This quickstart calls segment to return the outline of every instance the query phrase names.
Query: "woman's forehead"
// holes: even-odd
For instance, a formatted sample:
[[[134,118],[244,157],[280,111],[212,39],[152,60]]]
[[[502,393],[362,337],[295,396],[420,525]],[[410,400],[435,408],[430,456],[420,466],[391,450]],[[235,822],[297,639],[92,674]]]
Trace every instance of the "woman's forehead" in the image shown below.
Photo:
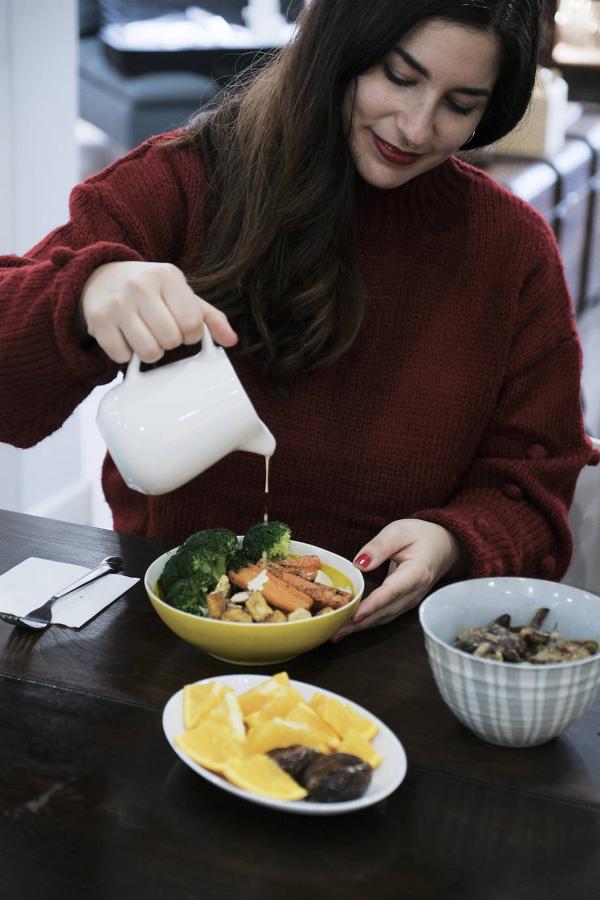
[[[417,63],[417,70],[424,70],[423,74],[433,79],[444,79],[460,85],[470,85],[474,87],[491,88],[497,77],[500,60],[500,42],[494,33],[470,27],[463,24],[439,19],[431,19],[419,23],[407,32],[398,42],[395,47],[405,62]]]

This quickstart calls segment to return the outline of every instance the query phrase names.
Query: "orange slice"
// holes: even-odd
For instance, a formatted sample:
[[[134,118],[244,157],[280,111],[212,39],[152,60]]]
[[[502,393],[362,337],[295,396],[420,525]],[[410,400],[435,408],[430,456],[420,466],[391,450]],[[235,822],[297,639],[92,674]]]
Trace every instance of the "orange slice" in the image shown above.
[[[199,764],[213,771],[222,773],[226,764],[232,760],[245,755],[245,744],[217,723],[204,720],[197,728],[187,731],[175,738],[176,744],[186,755]]]
[[[218,704],[227,692],[232,692],[232,688],[215,681],[185,685],[183,689],[183,711],[184,725],[186,729],[194,728],[208,712]]]
[[[327,699],[327,695],[324,694],[316,690],[308,704],[308,705],[316,711],[319,712],[319,706]]]
[[[321,736],[305,724],[290,722],[280,717],[274,718],[249,728],[247,735],[247,746],[249,754],[267,753],[269,750],[298,744],[312,748],[324,753],[328,753],[329,749]]]
[[[243,743],[246,736],[246,732],[243,717],[238,698],[234,693],[226,693],[218,704],[212,708],[203,721],[208,724],[214,725],[223,731],[224,736],[229,736]],[[204,723],[201,721],[199,727]]]
[[[369,741],[378,733],[378,726],[371,720],[361,715],[349,706],[333,697],[317,693],[312,699],[310,705],[337,733],[342,739],[350,729],[356,730]]]
[[[300,702],[291,710],[285,718],[286,722],[305,725],[326,744],[329,750],[337,750],[340,744],[340,740],[335,730],[316,712],[308,705],[304,702]]]
[[[259,709],[274,697],[276,694],[281,692],[282,688],[287,688],[289,684],[289,677],[286,671],[275,675],[239,696],[239,700],[243,715],[245,716]]]
[[[353,729],[349,729],[346,733],[342,741],[338,752],[352,754],[358,757],[367,763],[374,769],[381,763],[382,759],[373,746],[361,733]]]
[[[245,716],[245,721],[248,726],[252,726],[258,724],[276,716],[285,718],[294,707],[303,701],[302,695],[293,687],[289,685],[281,689],[269,700],[261,707],[253,712],[249,713]]]
[[[307,796],[307,791],[298,784],[271,759],[262,753],[243,759],[232,759],[224,768],[223,773],[228,780],[235,785],[255,794],[285,801],[300,800]]]

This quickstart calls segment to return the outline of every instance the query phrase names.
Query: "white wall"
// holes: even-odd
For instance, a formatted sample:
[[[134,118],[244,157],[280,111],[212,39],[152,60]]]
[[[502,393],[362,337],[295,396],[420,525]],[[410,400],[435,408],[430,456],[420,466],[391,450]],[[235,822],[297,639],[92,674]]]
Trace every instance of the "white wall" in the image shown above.
[[[68,216],[68,193],[78,179],[78,160],[74,134],[77,105],[77,0],[0,0],[0,253],[23,253]],[[81,426],[76,413],[61,430],[32,449],[24,451],[0,444],[0,507],[78,521],[90,521],[91,493],[89,481],[82,465]]]

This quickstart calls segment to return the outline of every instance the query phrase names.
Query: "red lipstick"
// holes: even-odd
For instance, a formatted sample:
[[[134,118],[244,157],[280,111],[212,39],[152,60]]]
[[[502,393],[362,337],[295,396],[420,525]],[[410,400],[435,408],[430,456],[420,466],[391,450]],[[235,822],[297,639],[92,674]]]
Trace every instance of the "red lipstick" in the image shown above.
[[[413,164],[421,158],[422,154],[409,153],[400,150],[382,139],[372,131],[373,143],[380,154],[386,161],[396,166],[409,166]]]

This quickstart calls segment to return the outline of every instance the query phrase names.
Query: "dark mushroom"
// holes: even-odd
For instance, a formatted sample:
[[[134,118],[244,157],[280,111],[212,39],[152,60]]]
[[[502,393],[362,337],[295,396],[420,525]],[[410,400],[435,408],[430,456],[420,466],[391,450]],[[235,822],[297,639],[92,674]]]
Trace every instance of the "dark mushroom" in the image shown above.
[[[335,802],[353,800],[363,795],[369,786],[373,772],[372,767],[355,755],[343,753],[336,753],[317,758],[305,768],[301,778],[301,783],[307,790],[309,794],[308,800],[319,802]]]
[[[549,612],[549,608],[539,608],[535,613],[531,620],[530,625],[531,628],[537,630],[540,628]]]
[[[596,642],[569,640],[554,634],[547,644],[533,650],[531,654],[527,659],[528,662],[539,664],[568,662],[580,659],[584,659],[594,654],[589,652],[589,643],[593,644]]]
[[[591,640],[567,640],[554,631],[543,631],[539,629],[549,613],[549,608],[538,608],[528,625],[514,627],[510,625],[510,614],[503,614],[487,625],[464,630],[455,639],[455,646],[465,652],[487,659],[517,663],[526,662],[539,664],[571,661],[593,655],[598,652],[598,642]]]
[[[464,651],[474,655],[499,661],[520,662],[525,644],[520,634],[509,629],[510,616],[506,615],[500,617],[492,623],[486,626],[469,629],[459,634],[455,642],[455,646]]]
[[[293,745],[288,747],[278,748],[268,751],[267,755],[273,759],[284,771],[297,781],[300,781],[302,774],[307,766],[318,758],[325,755],[316,750],[300,745]]]

